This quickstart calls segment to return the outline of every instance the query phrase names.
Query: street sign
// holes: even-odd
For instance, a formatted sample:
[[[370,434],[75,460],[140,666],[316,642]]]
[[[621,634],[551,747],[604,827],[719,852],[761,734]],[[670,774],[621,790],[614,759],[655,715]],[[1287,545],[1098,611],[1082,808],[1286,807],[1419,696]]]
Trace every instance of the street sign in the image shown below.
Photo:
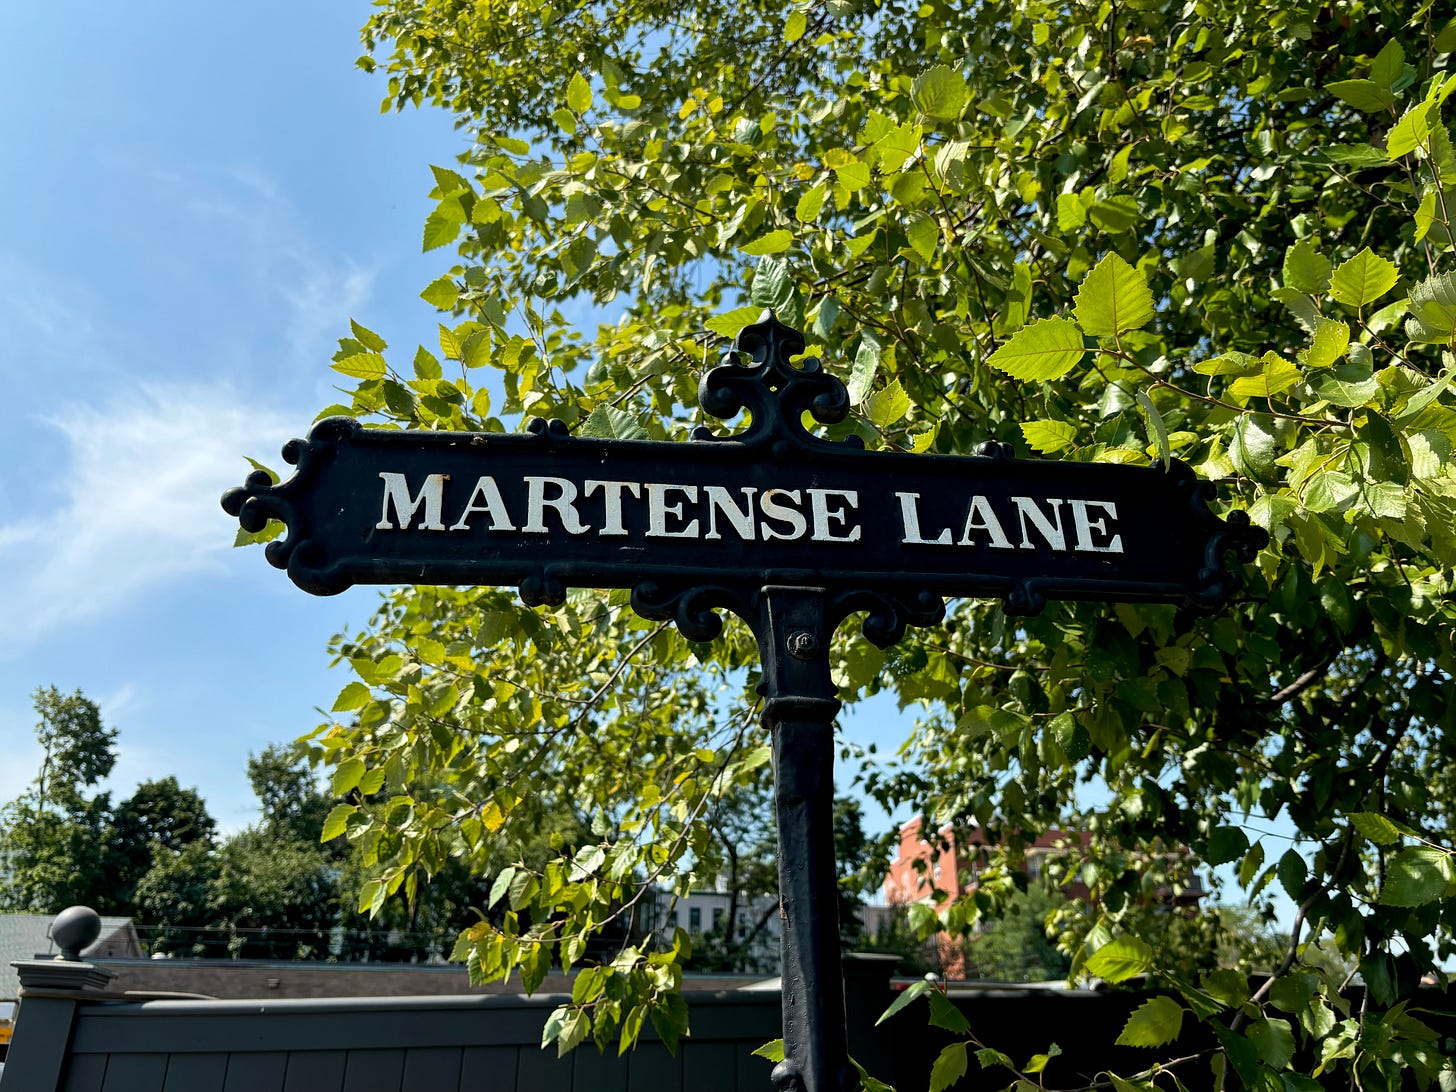
[[[1251,560],[1268,537],[1237,510],[1221,520],[1208,508],[1214,491],[1180,462],[1146,467],[1016,459],[1009,446],[990,441],[965,458],[866,451],[855,439],[832,441],[811,434],[804,418],[829,426],[845,419],[850,405],[845,386],[804,353],[803,335],[769,316],[739,333],[725,363],[702,378],[698,399],[707,415],[726,421],[747,410],[747,425],[724,436],[700,427],[688,443],[574,437],[560,421],[533,420],[525,435],[367,430],[351,419],[327,418],[283,450],[296,473],[279,484],[260,471],[223,496],[223,507],[252,533],[279,519],[287,534],[267,544],[267,558],[306,591],[327,595],[361,583],[516,585],[527,604],[562,602],[570,587],[627,588],[639,615],[675,622],[690,640],[710,640],[721,631],[720,608],[741,616],[756,633],[763,670],[764,724],[772,734],[779,847],[785,1058],[773,1071],[775,1087],[803,1092],[843,1092],[857,1084],[847,1054],[832,837],[833,721],[840,707],[827,656],[832,631],[850,614],[865,611],[864,634],[882,647],[898,641],[908,624],[931,625],[943,618],[945,597],[997,597],[1014,613],[1035,613],[1050,599],[1169,602],[1207,611],[1224,603],[1239,585],[1227,558]]]
[[[628,441],[572,436],[560,422],[534,421],[526,434],[444,433],[366,429],[350,418],[327,418],[284,450],[297,472],[278,486],[259,472],[223,500],[248,530],[261,530],[269,516],[284,521],[289,535],[269,545],[267,557],[309,593],[331,594],[358,583],[419,583],[518,586],[527,603],[560,602],[568,587],[634,588],[647,611],[660,616],[663,598],[691,593],[743,614],[758,589],[768,584],[818,587],[844,603],[897,598],[922,607],[942,597],[997,597],[1018,613],[1035,612],[1050,598],[1171,602],[1215,608],[1234,588],[1224,555],[1253,548],[1259,537],[1240,511],[1221,521],[1207,507],[1213,490],[1182,464],[1138,466],[1015,459],[1006,446],[990,442],[969,458],[867,451],[854,441],[824,441],[805,430],[799,415],[818,410],[826,424],[844,417],[843,387],[811,360],[795,368],[787,359],[804,346],[797,332],[769,319],[740,333],[739,346],[757,361],[751,368],[732,363],[711,372],[703,382],[703,406],[725,416],[747,407],[753,420],[745,432],[720,438],[702,429],[692,443]]]

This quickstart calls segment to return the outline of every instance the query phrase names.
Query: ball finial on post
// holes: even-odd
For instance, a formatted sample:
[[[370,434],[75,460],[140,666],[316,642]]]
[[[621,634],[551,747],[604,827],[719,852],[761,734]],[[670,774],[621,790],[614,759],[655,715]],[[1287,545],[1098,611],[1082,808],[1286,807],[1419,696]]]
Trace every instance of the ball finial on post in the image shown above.
[[[81,960],[81,952],[98,938],[102,929],[101,916],[93,909],[86,906],[71,906],[56,916],[51,928],[51,938],[61,949],[58,959],[75,962]]]

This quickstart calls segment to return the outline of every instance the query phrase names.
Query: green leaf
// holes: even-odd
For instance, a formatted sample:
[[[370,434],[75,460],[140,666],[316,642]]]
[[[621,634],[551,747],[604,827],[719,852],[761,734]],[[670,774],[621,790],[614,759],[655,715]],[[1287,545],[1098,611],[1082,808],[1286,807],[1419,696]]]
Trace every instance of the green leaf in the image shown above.
[[[320,843],[327,843],[345,833],[348,819],[358,811],[357,806],[350,804],[339,804],[330,811],[323,826],[320,837]]]
[[[919,215],[911,220],[906,230],[907,240],[911,248],[926,263],[931,262],[941,237],[939,225],[935,218],[929,215]]]
[[[647,431],[641,426],[631,412],[616,406],[597,405],[579,428],[577,434],[586,437],[608,439],[642,440],[649,439]]]
[[[750,256],[780,253],[788,249],[793,243],[793,233],[786,229],[779,229],[767,233],[740,249],[745,253]]]
[[[1379,52],[1372,64],[1370,79],[1382,88],[1391,89],[1402,76],[1405,64],[1405,55],[1403,49],[1398,41],[1391,39]]]
[[[431,214],[426,221],[423,233],[422,248],[424,252],[446,245],[454,240],[459,235],[462,225],[459,221],[436,212]]]
[[[1392,262],[1375,255],[1367,246],[1336,269],[1331,280],[1330,295],[1339,302],[1351,307],[1360,308],[1382,296],[1394,286],[1398,279],[1398,271]]]
[[[1277,1071],[1284,1068],[1292,1058],[1295,1045],[1291,1026],[1286,1020],[1261,1018],[1250,1025],[1247,1034],[1248,1039],[1265,1065]]]
[[[865,330],[862,334],[847,385],[848,394],[852,405],[860,405],[871,391],[880,364],[882,347],[878,337],[871,331]]]
[[[1229,393],[1236,397],[1273,397],[1293,387],[1301,378],[1301,373],[1296,365],[1270,350],[1261,358],[1262,368],[1258,375],[1240,377],[1230,384]]]
[[[1059,451],[1074,444],[1076,435],[1076,427],[1066,422],[1049,420],[1035,420],[1021,423],[1020,429],[1029,447],[1040,453],[1049,454]]]
[[[413,362],[414,371],[417,378],[423,380],[440,380],[443,374],[442,368],[437,358],[422,346],[418,346]]]
[[[1002,1052],[993,1048],[982,1048],[975,1051],[975,1056],[981,1068],[989,1068],[993,1066],[1000,1066],[1011,1070],[1015,1070],[1015,1064],[1009,1056]]]
[[[1456,377],[1456,368],[1448,368],[1441,377],[1412,395],[1397,420],[1404,420],[1418,414],[1438,399]]]
[[[573,75],[569,82],[566,95],[566,101],[568,108],[579,114],[588,110],[593,102],[593,96],[589,81],[579,72]]]
[[[750,1054],[764,1058],[771,1062],[776,1063],[783,1061],[784,1057],[784,1042],[782,1038],[772,1040],[754,1049]]]
[[[1156,1047],[1174,1041],[1180,1034],[1184,1011],[1183,1007],[1169,997],[1159,996],[1150,999],[1136,1009],[1130,1016],[1116,1041],[1117,1046]]]
[[[346,760],[339,764],[332,777],[331,784],[331,792],[337,796],[342,795],[357,786],[366,770],[366,765],[363,759],[354,757]]]
[[[1136,199],[1127,195],[1116,195],[1095,203],[1088,209],[1087,214],[1092,223],[1101,230],[1111,234],[1116,234],[1128,231],[1137,224],[1141,217]]]
[[[386,341],[376,333],[364,327],[351,318],[350,325],[355,338],[368,350],[374,352],[381,352],[388,347]]]
[[[1310,512],[1343,511],[1360,492],[1349,475],[1341,471],[1327,470],[1314,473],[1306,484],[1303,499],[1305,508]]]
[[[951,1087],[967,1073],[968,1067],[967,1042],[955,1042],[943,1048],[933,1064],[930,1077],[929,1092],[940,1092]]]
[[[366,381],[383,379],[387,372],[387,366],[384,358],[376,353],[357,353],[334,362],[329,366],[334,370],[348,376]]]
[[[876,1020],[876,1027],[894,1015],[907,1007],[917,999],[933,988],[933,984],[928,980],[922,979],[912,983],[902,991]]]
[[[1119,937],[1097,949],[1087,960],[1084,968],[1087,973],[1114,984],[1120,983],[1138,975],[1146,973],[1152,968],[1152,949],[1143,941],[1134,937]]]
[[[1145,276],[1114,252],[1109,252],[1085,277],[1076,295],[1074,314],[1084,333],[1094,336],[1117,337],[1126,332],[1143,328],[1154,316],[1153,300]]]
[[[821,181],[801,195],[796,205],[795,216],[800,223],[809,223],[815,221],[819,216],[824,206],[828,192],[826,183]]]
[[[1318,322],[1311,341],[1311,345],[1304,358],[1305,366],[1312,368],[1328,368],[1348,352],[1350,341],[1350,330],[1348,324],[1341,320],[1327,319],[1322,318]]]
[[[1080,362],[1086,353],[1082,330],[1075,322],[1059,317],[1039,319],[1022,328],[992,354],[987,363],[1016,379],[1024,381],[1045,381],[1060,378]]]
[[[1335,82],[1325,85],[1325,89],[1356,109],[1369,114],[1387,109],[1395,103],[1395,97],[1389,89],[1381,86],[1368,79],[1355,79]]]
[[[651,1006],[649,1013],[654,1030],[670,1054],[675,1056],[680,1039],[689,1032],[689,1017],[686,1002],[680,993],[667,993],[663,998]]]
[[[1368,405],[1379,395],[1379,383],[1367,365],[1345,364],[1311,378],[1310,385],[1318,397],[1338,406],[1352,408]]]
[[[1433,104],[1429,101],[1421,101],[1408,109],[1390,130],[1387,136],[1386,150],[1389,157],[1395,159],[1428,144],[1432,129],[1431,121],[1436,112]]]
[[[1258,374],[1264,365],[1260,359],[1249,354],[1232,351],[1216,357],[1194,363],[1192,367],[1196,373],[1208,375],[1230,375],[1241,376]]]
[[[1454,879],[1451,856],[1447,851],[1431,846],[1419,845],[1405,848],[1387,859],[1385,882],[1379,900],[1382,905],[1409,907],[1421,906],[1440,899]]]
[[[1367,411],[1363,423],[1356,427],[1357,442],[1352,447],[1360,458],[1365,479],[1374,482],[1389,482],[1404,486],[1408,482],[1410,473],[1408,460],[1399,436],[1389,422],[1378,413]]]
[[[752,303],[761,308],[767,308],[783,319],[791,318],[798,310],[797,289],[789,270],[789,264],[787,260],[766,255],[759,259],[751,285],[750,298]]]
[[[796,9],[790,13],[785,23],[784,36],[785,41],[790,43],[798,41],[805,33],[807,29],[807,18],[804,11]]]
[[[1170,467],[1172,456],[1168,433],[1161,413],[1148,394],[1142,388],[1136,391],[1137,400],[1147,419],[1153,442],[1164,467]]]
[[[451,311],[456,305],[459,293],[455,284],[449,276],[442,276],[431,283],[420,293],[420,297],[441,311]]]
[[[1402,834],[1401,828],[1386,816],[1377,813],[1365,812],[1350,813],[1349,818],[1360,834],[1375,844],[1384,846],[1395,844],[1401,840]]]
[[[763,309],[757,306],[744,306],[706,320],[705,326],[708,330],[728,338],[733,338],[746,326],[756,322],[762,317]]]
[[[1307,295],[1319,295],[1328,289],[1331,270],[1330,261],[1323,256],[1315,245],[1306,240],[1301,240],[1288,248],[1284,258],[1282,275],[1284,285]]]
[[[881,429],[887,428],[901,420],[911,407],[911,400],[897,378],[887,386],[871,394],[865,403],[866,415],[875,426]]]
[[[1456,334],[1456,276],[1451,273],[1438,273],[1422,281],[1411,290],[1409,298],[1409,314],[1434,336],[1424,340],[1447,340]]]
[[[371,700],[372,695],[370,689],[364,683],[356,681],[350,683],[341,691],[332,708],[332,712],[346,712],[360,709]]]
[[[1249,847],[1248,837],[1241,828],[1232,826],[1221,826],[1214,829],[1209,836],[1204,862],[1210,866],[1216,866],[1234,861],[1242,857]]]
[[[1034,1054],[1023,1067],[1023,1072],[1027,1074],[1035,1074],[1044,1072],[1051,1059],[1061,1054],[1061,1048],[1054,1042],[1049,1048],[1047,1052]]]
[[[507,892],[513,882],[515,871],[514,866],[508,866],[498,873],[490,890],[487,903],[487,908],[494,907]]]
[[[1300,900],[1304,886],[1308,878],[1308,864],[1298,851],[1292,848],[1282,855],[1276,867],[1276,874],[1281,885],[1290,899],[1296,902]]]
[[[912,85],[911,97],[914,104],[921,113],[932,118],[948,120],[958,117],[968,98],[965,77],[945,65],[935,65],[916,77]]]
[[[969,1035],[971,1030],[970,1025],[964,1014],[939,990],[930,990],[927,996],[930,1010],[929,1021],[931,1025],[951,1032],[957,1035]]]
[[[485,366],[491,362],[491,342],[489,332],[484,329],[479,329],[470,334],[460,345],[459,359],[468,368],[474,369]]]
[[[1236,422],[1229,453],[1235,467],[1241,474],[1259,481],[1273,481],[1279,472],[1275,462],[1278,454],[1278,442],[1272,431],[1272,424],[1268,418],[1259,414],[1245,414]]]
[[[890,130],[873,145],[872,150],[882,173],[888,175],[900,170],[919,148],[921,133],[919,125],[913,122],[908,122]]]

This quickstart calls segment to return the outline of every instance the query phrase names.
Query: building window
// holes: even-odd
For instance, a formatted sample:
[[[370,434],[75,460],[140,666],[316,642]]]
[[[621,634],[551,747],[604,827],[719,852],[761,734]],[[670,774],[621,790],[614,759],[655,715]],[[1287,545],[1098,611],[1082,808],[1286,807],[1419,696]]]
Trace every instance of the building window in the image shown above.
[[[701,931],[702,923],[702,912],[700,907],[691,907],[689,910],[689,927],[690,931],[697,932]]]
[[[725,910],[720,907],[715,907],[712,912],[712,930],[721,932],[723,920],[725,915]]]

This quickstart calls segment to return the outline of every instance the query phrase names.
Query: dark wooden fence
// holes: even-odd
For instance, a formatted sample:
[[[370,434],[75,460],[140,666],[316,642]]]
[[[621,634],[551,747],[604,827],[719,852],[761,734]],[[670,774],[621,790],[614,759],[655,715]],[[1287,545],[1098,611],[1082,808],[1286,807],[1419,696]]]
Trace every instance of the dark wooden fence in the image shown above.
[[[110,991],[108,972],[84,963],[18,963],[24,991],[0,1092],[770,1092],[770,1064],[751,1051],[781,1034],[778,992],[741,990],[689,994],[692,1033],[672,1056],[648,1029],[639,1048],[620,1057],[584,1046],[560,1059],[540,1046],[541,1026],[561,996],[527,998],[511,995],[257,1000],[142,1000]],[[1043,1074],[1047,1088],[1085,1086],[1110,1069],[1127,1076],[1151,1064],[1155,1052],[1111,1045],[1129,1015],[1148,994],[1001,987],[951,995],[980,1039],[1021,1063],[1055,1043],[1061,1048]],[[905,1092],[924,1092],[934,1057],[951,1037],[927,1024],[925,1008],[917,1002],[876,1028],[875,1021],[895,995],[885,960],[846,961],[850,1052],[873,1073]],[[1191,1055],[1215,1045],[1207,1028],[1188,1019],[1176,1052]],[[959,1088],[1003,1087],[1012,1080],[1004,1069],[982,1074],[974,1062]],[[1199,1060],[1178,1072],[1192,1092],[1211,1087],[1207,1063]],[[1445,998],[1433,990],[1430,1008],[1451,1009]],[[1451,1016],[1442,1016],[1441,1035],[1456,1033]]]
[[[540,1047],[541,1027],[560,997],[482,996],[240,1000],[144,1000],[110,990],[109,971],[79,962],[18,963],[25,991],[0,1092],[667,1092],[768,1092],[771,1065],[751,1051],[781,1034],[778,992],[739,990],[689,993],[692,1033],[671,1055],[648,1029],[639,1048],[620,1057],[584,1046],[562,1058]],[[1052,1071],[1071,1080],[1111,1065],[1107,1047],[1138,1000],[1135,996],[1007,988],[986,990],[956,1000],[984,1038],[1021,1060],[1057,1041],[1063,1051]],[[926,1087],[930,1064],[946,1037],[927,1025],[923,1006],[912,1006],[877,1028],[874,1023],[895,995],[889,974],[894,960],[849,958],[845,966],[851,1051],[869,1070],[907,1092]],[[1128,1073],[1145,1064],[1135,1052],[1124,1052]]]

